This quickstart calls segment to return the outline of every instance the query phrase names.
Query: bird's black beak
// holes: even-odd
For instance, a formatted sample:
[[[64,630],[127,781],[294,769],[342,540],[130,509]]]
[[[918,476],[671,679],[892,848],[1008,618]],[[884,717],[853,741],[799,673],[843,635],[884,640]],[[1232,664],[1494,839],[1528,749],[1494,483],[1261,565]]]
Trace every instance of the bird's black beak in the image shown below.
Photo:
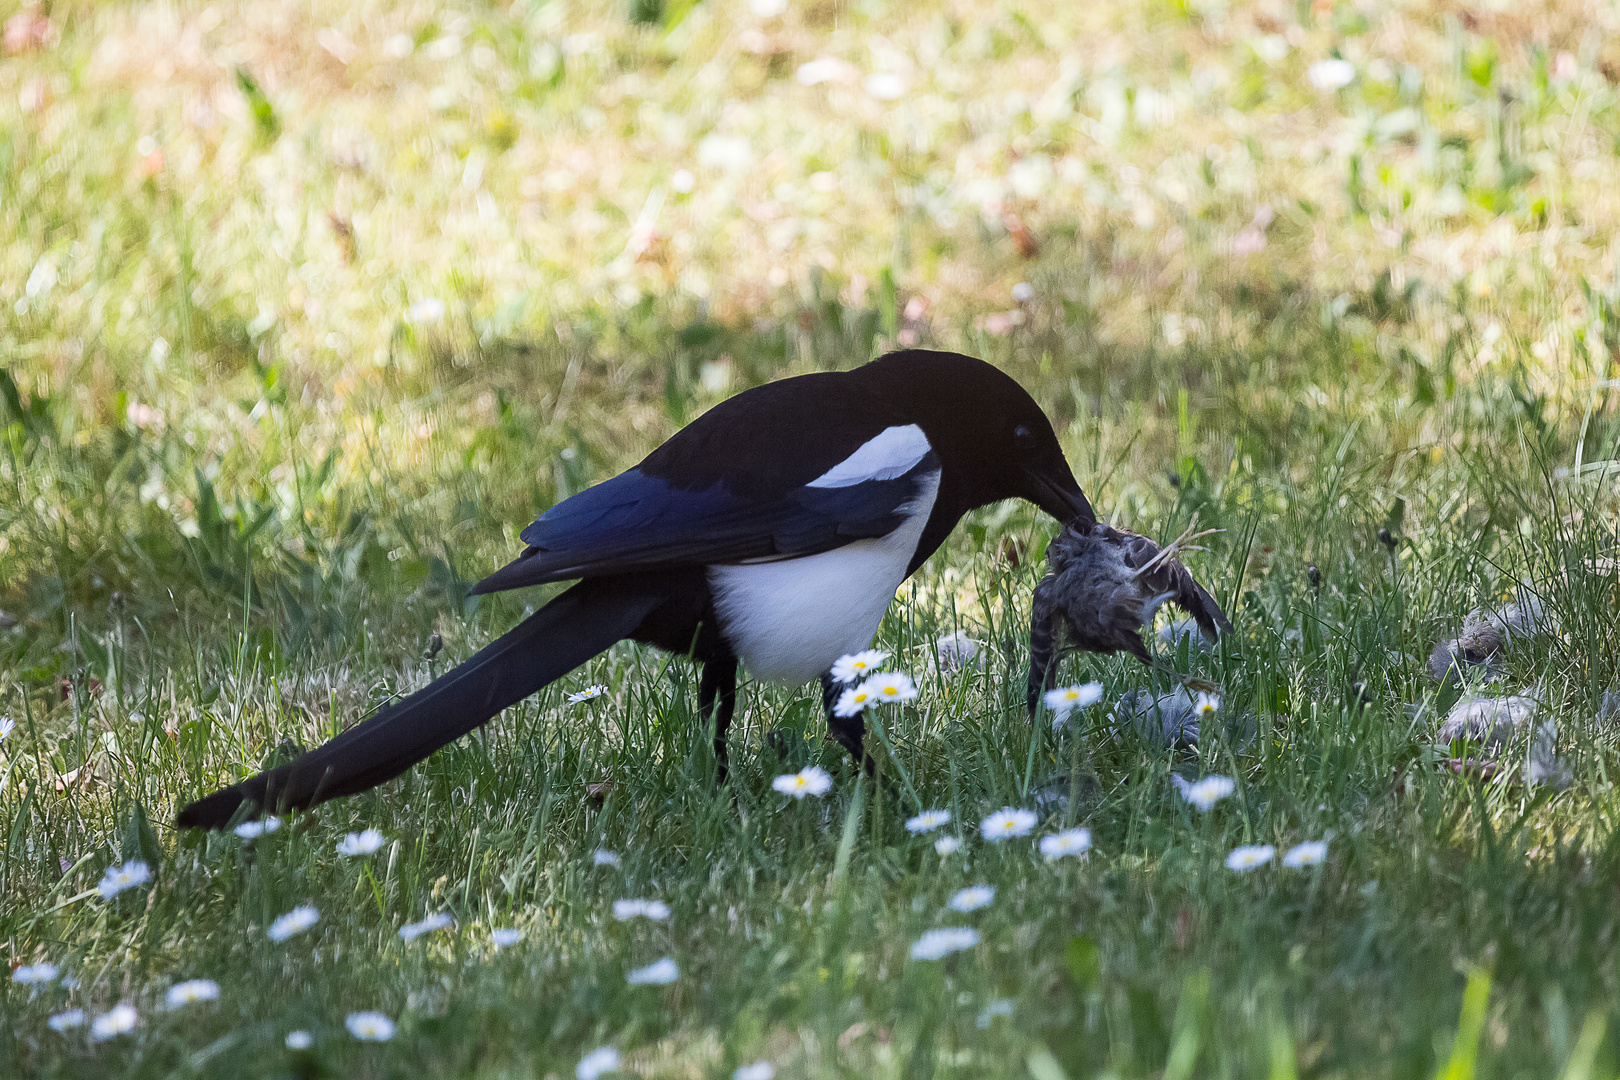
[[[1026,498],[1064,525],[1073,524],[1081,528],[1090,528],[1096,521],[1094,511],[1067,464],[1060,459],[1056,463],[1029,466],[1026,473],[1029,486]]]

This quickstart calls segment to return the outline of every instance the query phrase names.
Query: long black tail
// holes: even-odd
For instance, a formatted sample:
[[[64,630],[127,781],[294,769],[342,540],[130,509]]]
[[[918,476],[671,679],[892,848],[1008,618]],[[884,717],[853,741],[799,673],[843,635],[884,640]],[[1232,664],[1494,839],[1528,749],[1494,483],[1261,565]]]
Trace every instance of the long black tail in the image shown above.
[[[361,792],[394,778],[441,747],[488,721],[502,710],[533,693],[630,634],[665,597],[656,582],[641,578],[610,578],[581,581],[457,667],[405,699],[288,764],[257,775],[182,807],[176,819],[179,827],[223,828],[240,818],[309,807],[331,799]],[[248,814],[238,814],[245,802]]]

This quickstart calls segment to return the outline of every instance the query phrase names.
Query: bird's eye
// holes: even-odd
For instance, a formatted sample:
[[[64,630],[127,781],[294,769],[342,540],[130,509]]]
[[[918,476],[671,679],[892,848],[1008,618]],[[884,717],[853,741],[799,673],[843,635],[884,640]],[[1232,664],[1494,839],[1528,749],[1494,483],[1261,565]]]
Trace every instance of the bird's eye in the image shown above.
[[[1037,440],[1033,431],[1028,426],[1020,425],[1013,431],[1013,442],[1016,449],[1022,452],[1029,452],[1035,449]]]

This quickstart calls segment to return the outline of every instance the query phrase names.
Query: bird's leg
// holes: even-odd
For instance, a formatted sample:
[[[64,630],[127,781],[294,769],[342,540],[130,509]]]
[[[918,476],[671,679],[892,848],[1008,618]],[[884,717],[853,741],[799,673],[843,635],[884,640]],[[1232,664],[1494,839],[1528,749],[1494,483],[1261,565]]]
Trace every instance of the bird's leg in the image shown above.
[[[852,717],[839,717],[834,710],[842,689],[841,684],[834,681],[829,673],[824,673],[821,678],[823,705],[831,736],[852,755],[858,765],[870,776],[876,776],[875,760],[866,752],[864,745],[865,725],[863,712],[858,712]]]
[[[737,662],[735,657],[708,661],[703,665],[699,690],[699,708],[706,722],[713,720],[713,746],[716,759],[717,779],[720,784],[726,783],[728,775],[727,733],[735,711]]]
[[[1189,677],[1155,655],[1146,663],[1151,669],[1158,672],[1175,685],[1185,686]]]
[[[1196,516],[1181,536],[1162,548],[1155,556],[1142,566],[1132,571],[1132,577],[1139,577],[1158,567],[1168,560],[1187,550],[1208,550],[1190,543],[1194,540],[1225,531],[1221,529],[1208,529],[1196,532],[1197,523]]]
[[[1030,639],[1031,663],[1027,681],[1027,706],[1031,719],[1035,716],[1043,694],[1052,688],[1056,671],[1057,651],[1055,646],[1058,630],[1057,617],[1038,601],[1032,618]]]

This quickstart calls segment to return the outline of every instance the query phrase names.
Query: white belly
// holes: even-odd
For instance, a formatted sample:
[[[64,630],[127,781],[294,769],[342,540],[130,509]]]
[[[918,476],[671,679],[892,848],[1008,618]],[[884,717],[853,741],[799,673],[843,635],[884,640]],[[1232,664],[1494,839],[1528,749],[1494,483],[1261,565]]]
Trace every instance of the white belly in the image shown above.
[[[728,643],[754,677],[796,685],[820,676],[840,657],[868,647],[898,586],[903,581],[937,494],[938,473],[926,478],[922,492],[907,508],[907,520],[885,537],[856,541],[829,552],[783,561],[709,567],[708,574],[720,626]]]

